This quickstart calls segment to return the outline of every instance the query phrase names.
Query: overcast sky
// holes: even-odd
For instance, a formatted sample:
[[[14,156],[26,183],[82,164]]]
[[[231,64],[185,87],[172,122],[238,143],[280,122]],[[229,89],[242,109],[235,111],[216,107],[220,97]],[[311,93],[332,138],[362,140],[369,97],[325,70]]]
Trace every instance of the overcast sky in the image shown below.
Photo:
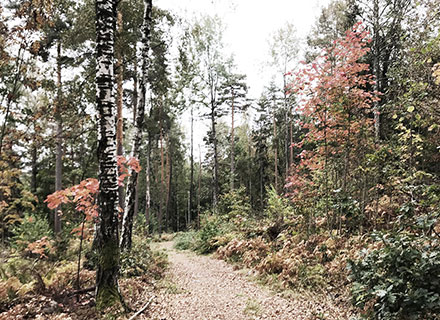
[[[322,7],[328,4],[331,0],[273,0],[269,1],[257,0],[157,0],[154,4],[161,8],[169,10],[185,17],[198,16],[202,14],[217,15],[221,18],[226,28],[224,35],[224,41],[229,52],[233,54],[240,73],[247,74],[247,83],[250,88],[249,94],[251,98],[258,98],[264,86],[270,82],[272,74],[266,67],[269,57],[269,46],[268,42],[274,32],[289,23],[294,24],[297,30],[297,35],[304,39],[320,13]],[[197,131],[195,145],[203,144],[201,140],[207,129]],[[201,128],[201,124],[195,128]],[[185,118],[184,123],[188,123]]]

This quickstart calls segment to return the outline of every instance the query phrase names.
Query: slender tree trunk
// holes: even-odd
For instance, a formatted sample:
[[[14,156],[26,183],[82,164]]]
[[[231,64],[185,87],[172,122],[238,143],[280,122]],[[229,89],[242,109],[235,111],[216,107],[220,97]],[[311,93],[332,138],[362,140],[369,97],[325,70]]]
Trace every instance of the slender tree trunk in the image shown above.
[[[289,124],[289,114],[287,106],[287,91],[286,76],[284,71],[283,78],[283,91],[285,118],[285,130],[284,141],[285,147],[284,145],[285,152],[285,156],[284,154],[285,160],[285,172],[284,181],[287,179],[289,171],[289,128],[288,130]]]
[[[168,173],[167,186],[168,184],[167,191],[167,201],[166,214],[168,223],[167,224],[169,228],[171,217],[171,211],[172,205],[171,207],[172,199],[172,191],[173,193],[172,186],[172,176],[173,172],[172,153],[172,148],[169,142],[169,137],[168,140],[168,162],[168,169],[169,167]]]
[[[146,176],[146,184],[145,201],[146,201],[145,205],[145,209],[146,227],[147,232],[149,232],[150,224],[150,207],[151,203],[150,188],[150,139],[148,139],[147,149],[146,162],[145,172]]]
[[[290,116],[291,118],[289,123],[290,129],[290,144],[289,148],[290,154],[289,168],[292,166],[293,162],[293,142],[293,119],[292,108],[290,108]]]
[[[199,147],[199,167],[198,186],[198,204],[197,209],[197,226],[199,230],[200,228],[200,213],[201,187],[202,166],[201,163],[201,154],[200,145]]]
[[[214,165],[213,186],[213,208],[215,213],[217,208],[219,190],[218,179],[218,146],[216,132],[216,128],[215,113],[216,111],[214,105],[214,101],[211,101],[211,125],[214,150]]]
[[[4,159],[3,150],[3,141],[5,137],[6,133],[7,123],[8,125],[9,118],[11,111],[11,107],[12,103],[16,97],[19,85],[18,84],[21,73],[20,71],[24,60],[23,53],[24,55],[24,46],[20,46],[17,56],[16,63],[15,67],[16,67],[14,79],[11,92],[8,94],[6,102],[6,111],[1,130],[0,137],[0,157]],[[3,98],[0,104],[3,104]]]
[[[135,126],[137,113],[138,99],[138,70],[137,51],[135,46],[134,50],[133,69],[134,67],[133,76],[133,99],[132,103],[133,109],[133,123]]]
[[[379,93],[381,88],[380,84],[381,80],[380,59],[381,50],[380,46],[379,35],[380,30],[379,29],[380,25],[379,24],[379,0],[374,0],[373,7],[373,31],[374,35],[373,44],[374,49],[373,52],[373,65],[375,77],[375,90]],[[380,139],[380,105],[379,101],[375,101],[373,108],[374,119],[375,137],[375,142],[378,143]]]
[[[189,187],[190,195],[190,211],[192,216],[193,214],[194,209],[193,211],[194,206],[193,202],[194,194],[194,137],[193,139],[194,132],[193,128],[194,122],[193,111],[193,107],[191,104],[191,127],[190,156],[190,189]]]
[[[60,191],[62,188],[62,171],[63,141],[62,142],[63,129],[61,111],[63,102],[62,101],[62,89],[61,68],[62,70],[61,61],[61,40],[59,39],[57,43],[57,95],[55,113],[55,117],[57,125],[56,132],[56,153],[55,176],[55,191]],[[60,215],[61,209],[61,205],[55,209],[54,214],[54,230],[55,234],[59,234],[61,231],[61,220]]]
[[[116,133],[117,149],[117,156],[123,156],[123,67],[124,69],[123,62],[122,49],[119,44],[116,51],[116,57],[117,89],[116,97],[117,113],[117,129]],[[123,211],[125,207],[125,191],[124,186],[119,186],[118,192],[119,200],[119,206]],[[121,10],[118,10],[117,15],[117,32],[119,37],[122,33],[123,23],[122,13]]]
[[[132,100],[133,116],[133,126],[136,126],[137,104],[138,106],[138,78],[137,74],[138,70],[137,53],[136,46],[134,49],[134,58],[133,62],[134,68],[133,77],[133,96]],[[134,214],[136,215],[138,213],[139,207],[139,177],[138,175],[138,180],[136,184],[135,206],[135,210]],[[147,222],[147,233],[148,231],[148,219]]]
[[[190,228],[191,224],[192,219],[191,221],[190,208],[190,201],[189,192],[188,190],[187,197],[187,229]]]
[[[264,206],[264,183],[263,178],[264,170],[261,158],[260,160],[260,169],[259,167],[260,175],[260,202],[261,210]]]
[[[96,276],[96,305],[98,309],[103,309],[109,306],[122,301],[118,285],[119,261],[118,230],[118,195],[116,151],[116,122],[114,91],[114,41],[116,6],[116,1],[108,0],[96,0],[96,54],[97,64],[96,77],[98,121],[98,155],[99,167],[98,220],[95,240],[98,256],[98,264]]]
[[[234,110],[234,90],[232,89],[232,95],[231,114],[231,164],[230,162],[231,174],[230,187],[232,192],[234,190],[235,170],[235,162],[234,143]]]
[[[132,149],[132,157],[139,159],[139,154],[142,137],[143,125],[145,113],[146,97],[147,83],[148,58],[150,31],[151,33],[151,23],[152,19],[151,15],[152,9],[152,0],[144,0],[144,19],[142,27],[142,73],[140,83],[140,96],[137,113],[135,130]],[[133,222],[137,183],[138,179],[138,173],[135,169],[130,169],[130,175],[127,187],[127,197],[123,219],[121,239],[121,250],[131,250]]]
[[[277,130],[275,114],[274,113],[273,120],[273,133],[274,137],[273,138],[274,158],[274,179],[275,189],[278,193],[278,157],[277,138]]]
[[[37,159],[37,144],[35,136],[34,139],[31,150],[31,192],[36,195],[37,187],[37,176],[38,172]]]
[[[158,219],[159,227],[159,234],[163,233],[162,232],[163,209],[164,203],[164,165],[165,167],[164,161],[164,157],[163,138],[162,127],[162,123],[161,121],[160,130],[160,154],[161,158],[160,177],[160,190],[159,211],[159,215]]]
[[[170,211],[171,197],[171,187],[172,165],[171,159],[172,155],[172,152],[170,142],[169,134],[168,133],[166,143],[167,141],[167,149],[166,162],[167,166],[166,185],[166,193],[167,197],[166,204],[166,229],[168,233],[171,223]]]

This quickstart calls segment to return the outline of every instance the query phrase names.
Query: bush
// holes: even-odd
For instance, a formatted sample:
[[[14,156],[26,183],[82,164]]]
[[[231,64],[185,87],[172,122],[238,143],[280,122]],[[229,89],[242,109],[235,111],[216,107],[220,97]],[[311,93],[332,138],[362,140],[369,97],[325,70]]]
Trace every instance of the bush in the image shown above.
[[[195,247],[197,239],[197,232],[193,231],[189,231],[187,232],[179,233],[175,239],[175,243],[174,246],[176,249],[183,250],[193,250],[197,249]]]
[[[237,218],[244,218],[250,216],[251,208],[249,199],[246,195],[246,191],[245,187],[240,187],[239,189],[233,190],[227,193],[222,195],[219,202],[218,209],[219,214],[224,217],[226,221],[233,220]]]
[[[157,279],[161,277],[167,266],[168,262],[165,254],[158,252],[152,251],[148,242],[144,239],[140,237],[134,237],[131,251],[121,253],[120,270],[122,277],[130,277],[143,276],[145,275]]]
[[[416,237],[408,234],[400,234],[396,235],[376,235],[375,240],[381,239],[381,243],[376,243],[376,248],[369,252],[365,250],[362,257],[356,262],[350,261],[349,266],[352,280],[354,280],[352,289],[353,303],[357,306],[364,309],[366,317],[376,319],[424,319],[429,318],[434,314],[440,312],[440,258],[439,241],[420,236]]]
[[[28,252],[27,248],[30,243],[34,243],[44,237],[52,238],[52,231],[46,219],[39,218],[38,216],[26,214],[21,223],[15,226],[13,229],[12,247],[16,249],[19,252]],[[48,254],[48,252],[45,253]]]
[[[220,228],[221,222],[219,218],[213,215],[211,216],[207,216],[202,220],[201,228],[198,232],[197,236],[198,234],[196,245],[196,251],[203,254],[210,253],[216,250],[218,247],[216,244],[215,238],[220,235],[226,232]]]
[[[267,206],[264,211],[266,217],[272,220],[282,220],[288,217],[292,214],[292,209],[289,204],[288,200],[279,195],[273,186],[269,187],[271,188],[267,188],[268,200]]]

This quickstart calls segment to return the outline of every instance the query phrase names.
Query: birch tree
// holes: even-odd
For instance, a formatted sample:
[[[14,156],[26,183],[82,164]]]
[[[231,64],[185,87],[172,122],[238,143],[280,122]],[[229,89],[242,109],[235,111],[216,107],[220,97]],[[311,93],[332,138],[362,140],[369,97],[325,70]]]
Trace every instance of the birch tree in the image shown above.
[[[98,133],[99,191],[97,200],[98,204],[98,217],[96,235],[96,244],[98,256],[98,263],[96,277],[96,304],[98,309],[102,309],[108,306],[122,301],[118,283],[119,262],[120,256],[118,237],[118,185],[117,180],[118,174],[116,156],[116,136],[114,84],[114,39],[116,16],[116,0],[96,0],[96,57],[97,61],[96,80],[96,101],[98,113]]]
[[[145,113],[147,82],[147,75],[149,59],[148,60],[149,44],[149,40],[151,31],[152,11],[152,0],[144,0],[144,19],[142,27],[142,60],[140,86],[140,94],[137,113],[136,117],[135,132],[133,140],[132,157],[138,158],[141,142],[143,125]],[[127,199],[123,219],[121,239],[121,250],[127,250],[131,249],[133,221],[136,196],[136,190],[138,174],[137,170],[131,169],[130,172],[130,176],[127,188]]]

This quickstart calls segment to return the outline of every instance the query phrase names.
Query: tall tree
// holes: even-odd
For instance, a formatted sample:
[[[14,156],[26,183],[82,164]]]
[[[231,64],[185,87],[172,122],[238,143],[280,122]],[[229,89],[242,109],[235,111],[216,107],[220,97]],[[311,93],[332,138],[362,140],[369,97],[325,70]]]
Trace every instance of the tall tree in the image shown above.
[[[284,132],[280,132],[279,136],[284,148],[284,179],[288,176],[289,166],[293,161],[293,154],[292,149],[290,146],[293,142],[292,109],[293,111],[293,96],[287,87],[289,71],[293,70],[299,51],[299,41],[296,35],[296,30],[294,26],[289,23],[274,34],[271,46],[271,64],[276,68],[276,74],[278,79],[282,78],[282,106],[284,119],[281,120],[283,124],[279,126],[279,129],[283,129]]]
[[[122,301],[118,284],[119,262],[120,252],[118,238],[118,173],[116,157],[116,124],[114,88],[114,40],[116,16],[116,0],[96,0],[96,57],[97,61],[96,80],[96,100],[99,120],[98,125],[99,138],[98,147],[99,172],[98,177],[99,182],[98,205],[98,218],[96,234],[96,243],[98,255],[98,263],[96,277],[96,302],[98,310]]]
[[[220,189],[219,184],[219,164],[217,130],[217,119],[222,116],[224,112],[221,108],[221,104],[219,98],[220,89],[224,79],[225,68],[224,67],[225,60],[222,51],[223,47],[222,38],[223,27],[219,17],[204,17],[201,21],[195,24],[192,32],[194,39],[196,52],[199,59],[199,69],[198,76],[201,87],[199,91],[199,102],[204,106],[207,111],[204,116],[210,119],[210,127],[208,140],[209,144],[212,148],[213,161],[212,176],[212,208],[216,211]]]
[[[149,59],[148,55],[150,46],[150,39],[152,16],[152,0],[144,0],[144,21],[142,27],[142,61],[140,85],[140,94],[137,113],[135,132],[133,139],[132,156],[134,158],[138,158],[141,143],[146,101],[147,81]],[[121,239],[121,250],[131,249],[133,221],[135,204],[137,182],[138,180],[138,171],[132,168],[130,172],[129,182],[127,188],[127,201],[123,219]]]
[[[234,67],[232,59],[227,64],[228,69],[225,74],[225,79],[220,88],[220,96],[219,98],[220,102],[228,106],[231,114],[231,122],[230,145],[230,189],[234,191],[234,185],[236,177],[235,170],[235,136],[234,132],[235,126],[235,117],[236,113],[244,111],[248,106],[248,102],[246,100],[247,87],[245,82],[245,75],[237,74],[233,73],[233,69]]]

